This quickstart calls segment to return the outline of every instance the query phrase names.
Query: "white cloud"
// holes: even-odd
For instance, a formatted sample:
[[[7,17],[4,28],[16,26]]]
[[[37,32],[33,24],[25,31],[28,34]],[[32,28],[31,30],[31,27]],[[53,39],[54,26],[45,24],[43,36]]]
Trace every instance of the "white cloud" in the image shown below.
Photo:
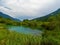
[[[0,3],[2,6],[3,4],[3,8],[4,6],[12,9],[12,11],[13,12],[9,11],[6,9],[5,12],[7,10],[7,12],[9,12],[10,15],[12,12],[14,15],[11,15],[17,17],[15,16],[19,17],[19,15],[22,16],[22,15],[25,16],[35,16],[33,17],[38,16],[43,16],[41,15],[47,14],[53,10],[59,8],[60,8],[60,4],[59,6],[60,3],[60,0],[2,0],[1,2],[3,3]],[[13,13],[15,13],[17,14],[15,14]],[[56,8],[56,6],[57,6],[57,7]],[[50,9],[50,10],[49,11],[49,9]],[[43,14],[43,13],[44,13],[45,14]]]
[[[16,12],[14,12],[11,10],[10,10],[7,8],[0,6],[0,11],[11,16],[11,17],[15,17],[16,16],[15,13]]]

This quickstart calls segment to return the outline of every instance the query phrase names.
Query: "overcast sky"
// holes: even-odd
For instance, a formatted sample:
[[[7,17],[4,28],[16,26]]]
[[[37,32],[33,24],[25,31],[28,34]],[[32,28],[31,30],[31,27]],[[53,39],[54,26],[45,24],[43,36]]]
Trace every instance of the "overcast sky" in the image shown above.
[[[8,14],[13,17],[20,19],[27,19],[25,18],[30,19],[42,16],[46,15],[58,9],[59,7],[60,9],[60,0],[0,0],[0,11],[4,12],[4,13]]]

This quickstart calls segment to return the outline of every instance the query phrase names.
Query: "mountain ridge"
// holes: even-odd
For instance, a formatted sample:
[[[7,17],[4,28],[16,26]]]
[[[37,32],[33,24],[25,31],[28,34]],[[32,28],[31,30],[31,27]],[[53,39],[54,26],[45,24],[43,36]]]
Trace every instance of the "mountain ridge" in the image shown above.
[[[8,18],[15,21],[21,21],[19,19],[15,18],[12,17],[7,14],[6,14],[2,12],[0,12],[0,17],[7,18]]]
[[[40,21],[41,20],[42,21],[46,21],[49,17],[53,16],[57,16],[55,15],[60,14],[60,8],[55,11],[45,16],[36,18],[32,20],[36,20]]]

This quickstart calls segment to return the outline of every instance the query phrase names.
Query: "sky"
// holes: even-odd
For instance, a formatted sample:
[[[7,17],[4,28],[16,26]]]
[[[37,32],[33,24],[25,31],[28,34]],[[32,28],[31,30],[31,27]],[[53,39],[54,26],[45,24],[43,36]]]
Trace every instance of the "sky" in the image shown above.
[[[0,12],[3,12],[15,18],[17,18],[21,20],[26,19],[31,19],[39,17],[44,16],[50,13],[55,11],[56,10],[60,8],[60,0],[0,0]]]

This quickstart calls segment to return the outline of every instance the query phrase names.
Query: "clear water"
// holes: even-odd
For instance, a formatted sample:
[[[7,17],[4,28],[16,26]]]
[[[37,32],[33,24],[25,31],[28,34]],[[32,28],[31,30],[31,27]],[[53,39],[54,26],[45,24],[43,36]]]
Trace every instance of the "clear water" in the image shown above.
[[[19,26],[11,26],[10,25],[9,30],[15,31],[21,33],[28,34],[32,34],[37,35],[41,33],[41,31],[36,29],[32,29],[27,27]]]

